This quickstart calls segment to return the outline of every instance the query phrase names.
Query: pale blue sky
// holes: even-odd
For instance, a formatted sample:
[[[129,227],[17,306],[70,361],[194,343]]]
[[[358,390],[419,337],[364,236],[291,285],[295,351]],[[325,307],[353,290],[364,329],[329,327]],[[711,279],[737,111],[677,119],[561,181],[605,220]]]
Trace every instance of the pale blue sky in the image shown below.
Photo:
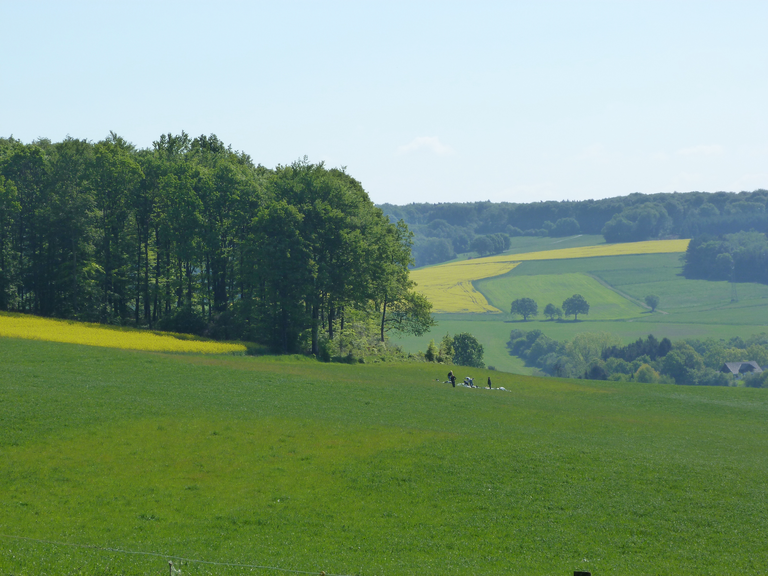
[[[164,133],[214,134],[269,167],[303,158],[348,168],[377,203],[493,200],[518,202],[609,197],[635,192],[745,190],[768,187],[768,2],[628,2],[417,2],[193,2],[27,2],[0,0],[0,134],[30,141],[38,137],[103,139],[111,129],[142,148]]]

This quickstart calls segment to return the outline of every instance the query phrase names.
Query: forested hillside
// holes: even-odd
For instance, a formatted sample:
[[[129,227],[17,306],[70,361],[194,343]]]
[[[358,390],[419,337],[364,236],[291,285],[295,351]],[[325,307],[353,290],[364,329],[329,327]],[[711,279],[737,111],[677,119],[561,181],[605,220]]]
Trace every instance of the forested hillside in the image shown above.
[[[380,327],[382,340],[387,328],[419,331],[420,322],[430,323],[428,302],[410,290],[411,237],[404,223],[393,224],[375,207],[359,182],[343,171],[303,161],[270,169],[254,164],[248,155],[233,150],[214,136],[191,139],[185,133],[160,137],[150,149],[138,149],[115,134],[97,143],[69,138],[57,144],[45,139],[28,144],[12,139],[0,139],[0,310],[204,334],[215,338],[260,341],[278,350],[318,352],[322,332],[330,340],[355,313]]]
[[[580,234],[602,234],[608,243],[627,242],[670,237],[691,238],[701,234],[717,235],[745,231],[768,232],[768,190],[758,190],[753,192],[728,193],[724,192],[711,193],[693,192],[686,193],[632,194],[628,196],[597,200],[527,203],[529,204],[483,202],[432,204],[410,204],[405,206],[381,205],[382,210],[394,221],[402,219],[415,234],[414,251],[416,267],[453,259],[457,254],[473,251],[481,255],[502,251],[492,247],[500,243],[492,235],[565,237]]]

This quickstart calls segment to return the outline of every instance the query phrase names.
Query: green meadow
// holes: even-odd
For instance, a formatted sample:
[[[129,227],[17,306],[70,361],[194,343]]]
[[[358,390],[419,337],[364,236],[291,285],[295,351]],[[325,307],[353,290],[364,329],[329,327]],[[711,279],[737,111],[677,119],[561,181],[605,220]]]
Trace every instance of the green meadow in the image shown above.
[[[596,279],[586,274],[577,273],[506,276],[499,280],[492,279],[473,283],[491,304],[500,310],[509,311],[513,300],[518,298],[531,297],[540,302],[539,313],[542,317],[545,303],[552,303],[559,307],[564,300],[575,294],[581,294],[590,303],[589,318],[597,320],[626,319],[639,316],[645,309],[602,284]],[[518,266],[525,266],[524,262]]]
[[[428,334],[421,337],[407,337],[396,340],[404,349],[413,352],[425,350],[431,337],[438,341],[446,333],[470,332],[485,346],[485,363],[501,370],[527,374],[531,372],[519,359],[509,356],[506,346],[511,329],[540,330],[553,339],[570,340],[580,332],[610,332],[629,342],[651,334],[659,338],[729,338],[768,331],[768,286],[754,283],[731,284],[723,281],[690,280],[682,276],[681,254],[673,253],[523,262],[505,275],[475,282],[473,286],[505,314],[436,314],[438,325]],[[590,304],[590,313],[574,322],[572,317],[552,322],[543,316],[543,309],[549,302],[561,307],[563,300],[576,293],[582,294]],[[539,316],[526,322],[507,313],[513,299],[532,297],[539,304]],[[653,314],[642,302],[650,293],[660,297],[659,309]]]
[[[174,355],[92,348],[77,345],[2,339],[0,350],[0,574],[165,574],[171,558],[183,574],[277,574],[276,569],[320,574],[572,574],[575,569],[600,574],[757,574],[765,572],[768,514],[766,464],[768,449],[768,394],[762,389],[705,388],[544,379],[472,369],[478,383],[489,375],[508,391],[455,388],[442,383],[447,367],[424,364],[339,365],[298,358]]]

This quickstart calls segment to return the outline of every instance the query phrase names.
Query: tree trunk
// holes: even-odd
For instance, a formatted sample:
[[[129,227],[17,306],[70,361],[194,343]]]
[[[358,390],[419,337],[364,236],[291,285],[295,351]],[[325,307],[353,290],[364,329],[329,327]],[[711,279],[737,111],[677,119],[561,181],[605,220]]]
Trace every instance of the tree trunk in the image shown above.
[[[145,272],[144,275],[144,319],[146,323],[148,323],[150,329],[152,329],[152,321],[150,305],[149,286],[150,281],[149,258],[148,248],[149,244],[149,227],[147,227],[146,231],[144,248],[145,246],[144,261]]]
[[[380,328],[380,332],[381,342],[385,342],[385,322],[386,316],[387,300],[385,296],[382,308],[381,324]]]
[[[312,337],[312,352],[316,357],[319,353],[318,330],[319,310],[317,304],[313,304],[311,313],[312,323],[311,329]]]
[[[135,311],[134,315],[135,319],[135,323],[138,327],[140,323],[140,306],[141,288],[142,284],[141,279],[141,258],[142,254],[141,245],[141,227],[139,223],[137,223],[137,260],[136,277],[135,288],[136,292],[135,301]]]

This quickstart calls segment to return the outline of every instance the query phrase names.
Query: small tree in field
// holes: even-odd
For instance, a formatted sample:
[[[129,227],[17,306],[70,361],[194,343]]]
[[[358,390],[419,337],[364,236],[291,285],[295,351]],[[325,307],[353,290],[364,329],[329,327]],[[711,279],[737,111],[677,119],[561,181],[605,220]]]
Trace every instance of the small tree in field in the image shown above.
[[[579,313],[588,314],[590,306],[584,298],[579,294],[575,294],[563,302],[563,309],[566,316],[570,315],[574,315],[574,321],[576,321]]]
[[[536,316],[538,313],[538,305],[532,298],[521,298],[513,301],[511,305],[511,314],[523,316],[524,321],[527,321],[529,316]]]
[[[453,341],[453,346],[454,352],[453,359],[453,363],[458,365],[483,368],[484,367],[483,358],[484,349],[474,336],[468,333],[461,333],[454,336]]]
[[[655,310],[659,303],[659,297],[655,295],[649,295],[644,298],[646,304],[650,307],[652,312],[655,311]]]
[[[547,316],[552,320],[554,320],[556,316],[559,320],[562,316],[564,312],[559,308],[550,303],[546,305],[544,311],[544,315]]]
[[[438,355],[438,350],[435,344],[434,339],[432,339],[429,344],[425,353],[425,359],[430,362],[434,362]]]

